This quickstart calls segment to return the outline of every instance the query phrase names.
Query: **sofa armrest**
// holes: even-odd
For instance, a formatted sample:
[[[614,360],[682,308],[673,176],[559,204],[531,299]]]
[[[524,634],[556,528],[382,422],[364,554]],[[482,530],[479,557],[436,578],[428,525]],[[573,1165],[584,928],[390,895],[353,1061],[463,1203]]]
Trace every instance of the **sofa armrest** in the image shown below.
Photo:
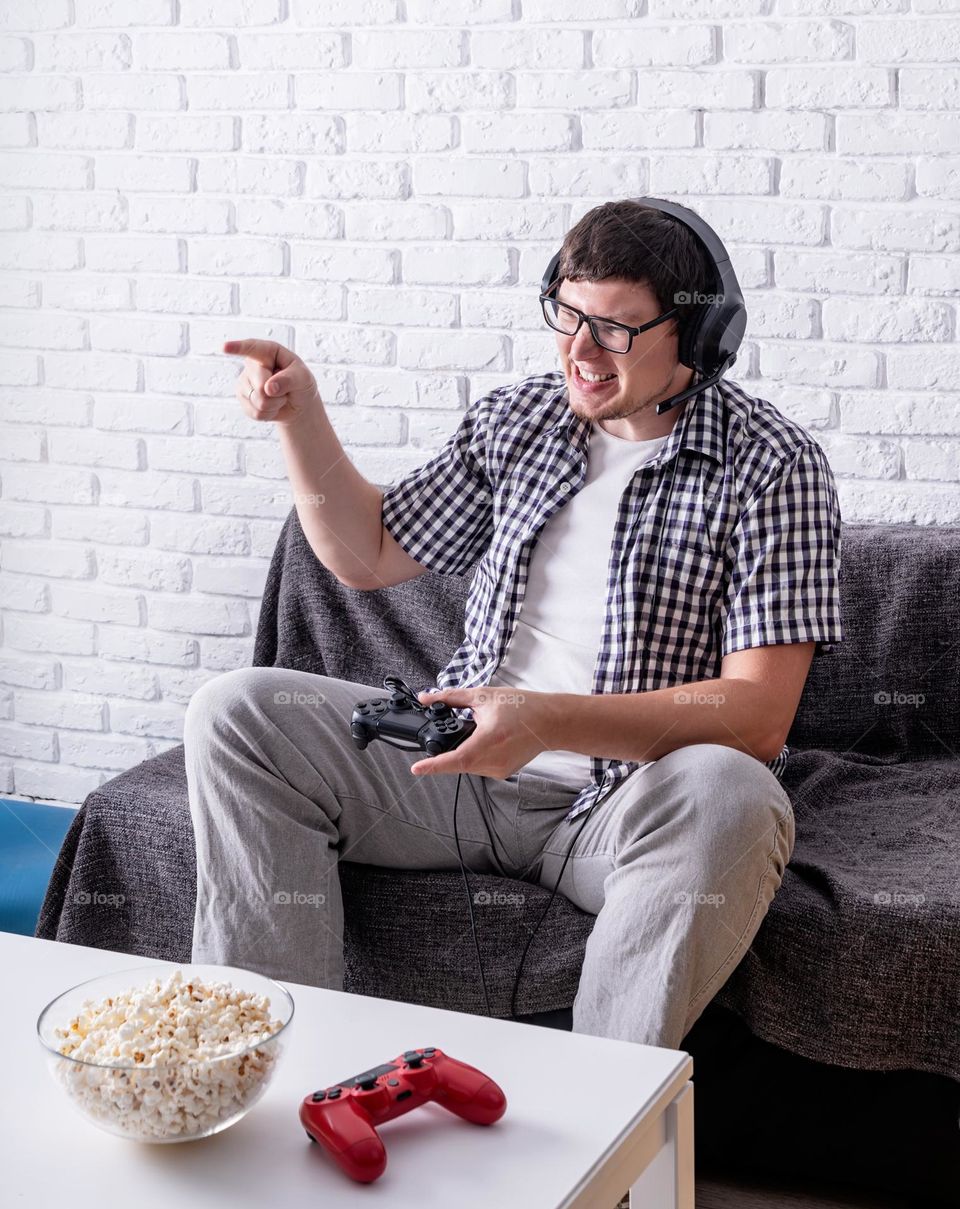
[[[192,824],[189,811],[182,743],[116,776],[87,796],[63,842],[43,901],[35,933],[38,937],[169,960],[190,960],[196,887],[196,866]]]

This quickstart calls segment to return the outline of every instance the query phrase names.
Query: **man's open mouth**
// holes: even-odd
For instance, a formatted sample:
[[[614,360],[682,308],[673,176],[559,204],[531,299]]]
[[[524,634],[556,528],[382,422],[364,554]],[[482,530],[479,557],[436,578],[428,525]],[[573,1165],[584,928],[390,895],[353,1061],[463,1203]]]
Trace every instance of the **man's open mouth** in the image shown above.
[[[614,374],[607,374],[595,375],[589,371],[582,372],[576,362],[572,362],[574,381],[579,389],[587,393],[599,392],[616,383],[618,375]]]

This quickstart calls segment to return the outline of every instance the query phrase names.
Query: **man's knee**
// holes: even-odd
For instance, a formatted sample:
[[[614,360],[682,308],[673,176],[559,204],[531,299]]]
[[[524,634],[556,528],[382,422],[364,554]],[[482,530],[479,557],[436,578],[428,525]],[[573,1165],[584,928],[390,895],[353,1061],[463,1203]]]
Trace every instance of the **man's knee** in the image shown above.
[[[744,851],[767,842],[766,852],[777,843],[785,862],[792,850],[794,837],[794,818],[789,796],[769,767],[749,753],[726,745],[705,743],[688,745],[669,754],[672,771],[680,778],[687,828],[703,835],[705,850],[733,845]]]
[[[763,762],[749,753],[723,744],[704,743],[690,745],[677,749],[668,755],[676,767],[681,769],[690,797],[707,803],[716,797],[752,804],[779,817],[790,803],[785,790],[770,768]]]
[[[259,671],[259,669],[244,667],[221,673],[211,678],[192,694],[186,710],[185,721],[189,723],[215,716],[224,709],[229,709],[232,702],[244,691],[252,673]]]
[[[229,729],[239,724],[242,718],[271,712],[273,708],[296,703],[310,688],[317,702],[322,698],[322,685],[316,686],[314,682],[325,681],[326,677],[309,675],[310,684],[301,683],[308,674],[278,667],[243,667],[220,674],[202,685],[192,696],[188,704],[184,720],[185,734],[213,725],[226,725]]]

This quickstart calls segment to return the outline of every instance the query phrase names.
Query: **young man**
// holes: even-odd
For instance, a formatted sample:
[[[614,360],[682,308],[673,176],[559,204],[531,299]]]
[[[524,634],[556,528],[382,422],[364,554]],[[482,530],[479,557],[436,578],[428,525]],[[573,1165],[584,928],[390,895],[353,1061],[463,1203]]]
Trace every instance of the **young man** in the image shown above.
[[[463,774],[457,832],[467,868],[554,885],[595,920],[572,1013],[574,1030],[675,1048],[748,950],[793,852],[794,822],[790,799],[780,783],[790,728],[815,649],[842,639],[838,584],[840,513],[830,467],[813,437],[770,405],[724,379],[659,417],[655,406],[692,384],[694,373],[678,361],[678,327],[690,309],[674,300],[702,293],[712,280],[700,244],[686,227],[649,206],[626,200],[593,209],[566,235],[554,299],[543,312],[555,330],[561,371],[523,379],[475,401],[439,454],[383,492],[360,476],[337,442],[308,369],[288,350],[265,340],[230,342],[224,349],[246,357],[237,392],[249,416],[277,422],[302,528],[318,558],[347,586],[372,590],[420,575],[472,573],[462,644],[422,698],[470,708],[477,730],[452,753],[415,760],[381,743],[356,751],[347,726],[354,703],[383,689],[280,668],[242,668],[209,681],[189,702],[184,739],[199,866],[193,959],[250,966],[274,976],[331,987],[342,986],[342,908],[337,858],[402,868],[459,869],[451,812],[456,775]]]

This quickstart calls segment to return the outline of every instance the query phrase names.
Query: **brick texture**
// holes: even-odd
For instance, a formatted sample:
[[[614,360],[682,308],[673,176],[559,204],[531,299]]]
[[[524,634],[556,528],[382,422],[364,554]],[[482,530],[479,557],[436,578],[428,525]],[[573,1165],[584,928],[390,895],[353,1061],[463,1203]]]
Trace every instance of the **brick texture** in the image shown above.
[[[189,696],[210,677],[250,662],[263,576],[291,498],[276,432],[245,417],[232,393],[240,362],[219,353],[224,339],[255,335],[294,347],[312,367],[343,446],[366,477],[383,484],[419,464],[446,439],[470,399],[524,375],[556,368],[556,349],[535,304],[542,269],[569,227],[599,202],[648,192],[693,206],[726,241],[746,294],[750,321],[736,376],[810,430],[829,453],[846,521],[960,524],[960,349],[960,6],[953,0],[598,0],[220,0],[204,6],[163,0],[38,0],[0,5],[0,492],[1,774],[5,792],[73,802],[124,768],[177,742]]]

